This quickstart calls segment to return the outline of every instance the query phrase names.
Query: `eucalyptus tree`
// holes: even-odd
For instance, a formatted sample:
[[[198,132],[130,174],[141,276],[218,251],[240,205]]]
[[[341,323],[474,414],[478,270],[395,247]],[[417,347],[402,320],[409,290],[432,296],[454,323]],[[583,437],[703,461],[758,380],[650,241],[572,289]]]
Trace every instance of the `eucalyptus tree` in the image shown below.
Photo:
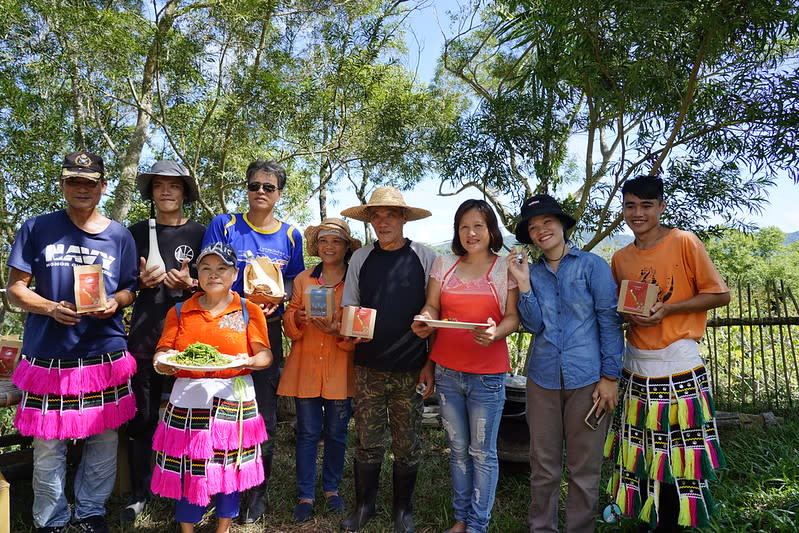
[[[509,228],[519,199],[537,191],[560,195],[578,218],[589,249],[621,225],[617,191],[628,177],[641,174],[663,174],[672,203],[665,220],[691,229],[712,229],[713,215],[722,217],[723,224],[745,228],[739,214],[763,208],[766,190],[780,171],[797,178],[796,128],[799,122],[797,59],[797,9],[795,3],[779,0],[756,0],[745,4],[723,0],[674,2],[505,0],[462,14],[456,35],[448,40],[441,62],[445,74],[472,92],[476,105],[455,127],[442,128],[436,140],[444,187],[477,187],[493,201]],[[580,161],[569,158],[576,149],[583,153]]]
[[[377,183],[392,182],[406,189],[418,180],[426,167],[425,137],[441,117],[452,115],[453,101],[446,93],[421,86],[399,63],[407,14],[419,4],[402,0],[358,2],[347,0],[169,0],[108,2],[96,0],[6,0],[0,3],[0,169],[3,173],[0,228],[4,243],[10,243],[21,220],[61,205],[55,178],[62,154],[79,148],[103,155],[111,185],[104,209],[118,221],[147,215],[147,206],[135,200],[135,173],[153,159],[168,157],[183,161],[200,183],[201,197],[196,219],[244,207],[243,171],[254,158],[275,158],[287,166],[292,177],[280,206],[281,216],[302,220],[314,195],[319,195],[322,214],[326,208],[326,190],[352,183],[362,200]]]

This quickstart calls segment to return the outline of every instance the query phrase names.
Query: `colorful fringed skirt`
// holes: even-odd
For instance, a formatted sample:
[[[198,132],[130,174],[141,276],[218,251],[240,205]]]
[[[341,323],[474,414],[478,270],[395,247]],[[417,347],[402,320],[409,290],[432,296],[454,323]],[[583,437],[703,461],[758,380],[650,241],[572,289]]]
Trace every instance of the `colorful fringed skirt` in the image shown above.
[[[167,407],[153,437],[153,448],[156,452],[156,463],[151,483],[151,492],[173,499],[187,498],[190,503],[204,506],[208,504],[212,495],[219,493],[228,494],[258,485],[265,479],[259,445],[267,439],[265,424],[257,409],[252,378],[248,375],[231,378],[176,379]]]
[[[655,527],[658,521],[661,484],[675,485],[679,498],[678,524],[682,526],[701,527],[708,525],[710,515],[715,514],[715,504],[707,483],[716,478],[715,470],[726,465],[719,443],[714,417],[714,406],[705,366],[700,365],[685,371],[658,377],[648,377],[632,373],[626,367],[620,382],[620,390],[623,396],[614,416],[605,445],[604,455],[612,460],[614,468],[607,490],[626,516],[635,516]]]
[[[23,356],[12,377],[13,383],[24,392],[17,410],[14,423],[19,432],[24,435],[49,440],[82,439],[117,427],[133,418],[136,410],[134,397],[130,387],[130,379],[136,370],[136,361],[126,350],[76,359],[38,358]]]

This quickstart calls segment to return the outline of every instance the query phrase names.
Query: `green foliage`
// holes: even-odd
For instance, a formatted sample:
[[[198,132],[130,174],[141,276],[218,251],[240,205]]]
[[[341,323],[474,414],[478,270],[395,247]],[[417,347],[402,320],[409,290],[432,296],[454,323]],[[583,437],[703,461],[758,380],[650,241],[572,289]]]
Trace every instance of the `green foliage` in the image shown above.
[[[723,226],[752,229],[740,222],[741,215],[761,210],[766,203],[766,191],[779,171],[798,179],[797,133],[799,76],[795,68],[799,22],[795,3],[779,0],[758,0],[744,4],[719,0],[698,3],[686,0],[667,3],[503,0],[486,6],[478,5],[456,17],[456,35],[446,43],[442,74],[474,98],[475,104],[453,125],[444,125],[433,143],[443,182],[456,190],[474,186],[492,201],[509,229],[520,197],[545,190],[572,202],[582,235],[592,233],[585,245],[588,250],[620,228],[619,189],[628,178],[643,174],[663,174],[673,201],[665,220],[697,230],[718,231],[717,216]],[[564,182],[572,183],[576,171],[567,154],[567,148],[581,150],[581,175],[575,187],[564,188]]]
[[[363,201],[377,184],[390,183],[407,190],[420,180],[430,166],[425,140],[435,126],[453,117],[458,100],[447,90],[419,85],[414,74],[400,65],[408,14],[423,2],[332,2],[315,0],[200,2],[169,0],[152,4],[130,1],[104,2],[0,1],[0,28],[4,37],[0,49],[0,121],[0,232],[4,243],[11,243],[22,220],[63,206],[56,179],[62,154],[82,148],[103,155],[110,184],[102,210],[125,224],[148,217],[149,206],[140,202],[134,186],[136,172],[160,158],[177,159],[187,166],[200,185],[201,199],[191,211],[195,219],[206,223],[215,213],[245,210],[244,170],[255,158],[275,158],[287,168],[289,182],[276,209],[278,217],[302,223],[309,219],[311,199],[318,198],[320,211],[325,217],[329,193],[351,185]],[[8,248],[0,249],[3,264]]]
[[[775,227],[767,227],[749,234],[734,230],[727,230],[719,236],[705,241],[707,250],[723,277],[730,283],[734,282],[762,286],[768,281],[777,280],[784,280],[791,286],[799,286],[799,271],[795,268],[799,261],[799,246],[795,243],[785,244],[786,234]]]

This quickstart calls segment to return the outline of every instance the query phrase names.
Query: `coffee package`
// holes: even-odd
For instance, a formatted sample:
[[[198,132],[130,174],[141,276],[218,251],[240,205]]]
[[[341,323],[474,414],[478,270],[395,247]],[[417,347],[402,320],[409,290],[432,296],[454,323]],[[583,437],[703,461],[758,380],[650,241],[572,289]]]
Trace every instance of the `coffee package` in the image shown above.
[[[652,307],[657,300],[658,290],[658,285],[639,281],[623,280],[620,285],[617,312],[643,316],[649,316]]]
[[[73,267],[75,304],[77,309],[77,313],[82,314],[106,310],[106,295],[103,272],[101,264],[93,264],[91,265],[81,265]]]
[[[335,290],[333,287],[321,286],[308,286],[304,292],[304,304],[306,316],[310,318],[315,317],[330,320],[335,316]]]
[[[245,297],[257,304],[278,304],[282,303],[286,296],[282,274],[279,266],[266,257],[253,257],[250,263],[246,264],[243,279],[243,285]]]
[[[372,339],[374,335],[375,322],[377,313],[376,309],[356,306],[345,306],[343,309],[340,332],[344,336]]]
[[[15,335],[2,335],[0,338],[0,379],[7,378],[11,376],[20,356],[22,344],[20,337]]]

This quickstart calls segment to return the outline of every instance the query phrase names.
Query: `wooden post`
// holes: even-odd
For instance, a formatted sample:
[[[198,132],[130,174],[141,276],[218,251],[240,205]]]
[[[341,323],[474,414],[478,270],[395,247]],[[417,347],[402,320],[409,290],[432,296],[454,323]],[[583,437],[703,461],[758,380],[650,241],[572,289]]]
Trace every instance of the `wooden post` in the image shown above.
[[[10,485],[6,480],[0,471],[0,533],[10,533]]]

